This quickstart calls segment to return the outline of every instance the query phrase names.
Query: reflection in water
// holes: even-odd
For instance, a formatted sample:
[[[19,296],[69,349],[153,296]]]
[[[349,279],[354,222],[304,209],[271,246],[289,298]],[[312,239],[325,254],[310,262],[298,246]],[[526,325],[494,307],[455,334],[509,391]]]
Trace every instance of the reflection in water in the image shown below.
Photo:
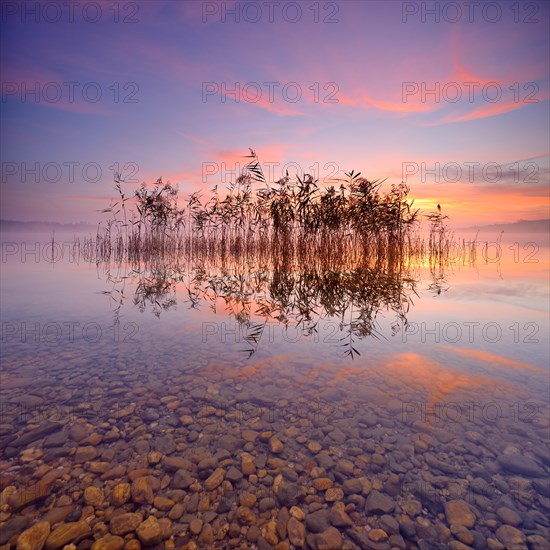
[[[255,351],[268,322],[275,321],[286,329],[293,327],[307,334],[317,334],[320,320],[331,318],[338,322],[342,335],[339,343],[344,354],[352,358],[359,353],[353,343],[367,336],[381,337],[376,318],[381,310],[390,312],[396,317],[390,329],[393,336],[407,324],[407,316],[418,281],[413,272],[419,265],[428,264],[431,275],[428,290],[437,296],[447,289],[445,272],[454,243],[447,230],[441,207],[425,216],[431,228],[424,239],[417,231],[420,215],[408,198],[409,188],[402,182],[383,194],[380,181],[370,181],[353,171],[347,173],[338,190],[332,186],[322,191],[309,174],[293,181],[287,176],[270,186],[266,181],[256,153],[250,149],[249,161],[223,200],[215,187],[210,198],[202,203],[198,193],[191,194],[183,208],[179,206],[177,189],[159,179],[150,191],[143,185],[134,195],[137,211],[129,214],[126,207],[129,200],[122,191],[120,176],[115,179],[119,200],[107,209],[113,216],[95,237],[82,241],[84,259],[98,264],[104,275],[115,287],[108,293],[115,302],[115,315],[119,314],[124,294],[119,286],[129,279],[137,284],[133,301],[141,312],[150,309],[157,317],[177,304],[176,287],[181,286],[190,307],[196,309],[205,301],[215,312],[221,301],[227,314],[237,322],[249,346],[246,350],[250,355]],[[475,247],[464,250],[462,262],[475,260]]]
[[[431,279],[427,288],[435,295],[440,294],[446,284],[444,248],[432,241],[431,234],[427,245],[419,236],[409,238],[407,245],[397,254],[369,256],[351,244],[330,248],[323,242],[305,247],[290,239],[281,239],[277,246],[230,251],[214,246],[197,246],[192,259],[166,255],[162,259],[114,265],[108,262],[97,262],[102,278],[114,285],[110,291],[104,291],[112,300],[115,318],[119,315],[125,297],[124,290],[128,281],[136,288],[131,301],[141,312],[150,311],[157,317],[177,305],[179,290],[180,301],[193,310],[207,304],[214,312],[220,309],[237,322],[248,345],[246,350],[250,355],[254,352],[268,323],[275,321],[286,329],[292,327],[310,335],[317,333],[321,320],[330,318],[338,323],[343,334],[340,343],[343,354],[353,358],[358,352],[354,345],[355,341],[369,336],[384,337],[376,323],[379,312],[389,312],[395,317],[390,329],[393,335],[407,325],[407,314],[412,304],[419,278],[417,267],[426,263],[430,266]]]

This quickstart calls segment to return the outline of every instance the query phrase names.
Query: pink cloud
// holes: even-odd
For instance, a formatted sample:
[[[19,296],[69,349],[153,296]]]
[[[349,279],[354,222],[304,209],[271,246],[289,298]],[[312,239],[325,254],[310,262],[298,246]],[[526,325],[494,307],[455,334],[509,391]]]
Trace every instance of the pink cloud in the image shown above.
[[[450,115],[442,119],[439,123],[446,123],[459,122],[473,120],[495,116],[516,110],[528,105],[528,103],[513,101],[507,101],[509,102],[488,105],[484,105],[464,115]],[[547,93],[543,99],[547,101],[548,97]]]
[[[405,113],[428,112],[437,109],[438,105],[432,105],[418,101],[411,104],[407,102],[392,102],[381,100],[376,100],[366,95],[363,98],[364,102],[377,108],[383,110]]]

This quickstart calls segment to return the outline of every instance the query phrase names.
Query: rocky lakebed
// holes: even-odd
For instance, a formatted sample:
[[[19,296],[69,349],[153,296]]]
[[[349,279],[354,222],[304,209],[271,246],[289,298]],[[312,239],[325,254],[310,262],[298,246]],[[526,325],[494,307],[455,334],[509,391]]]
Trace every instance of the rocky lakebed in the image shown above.
[[[438,380],[433,371],[404,376],[391,367],[369,370],[356,363],[345,368],[286,361],[284,357],[235,365],[212,364],[186,372],[174,367],[154,371],[146,366],[65,370],[63,364],[46,368],[22,364],[1,373],[0,550],[110,550],[227,548],[290,549],[467,549],[550,549],[550,497],[548,439],[548,402],[532,396],[545,377],[530,373],[522,378],[523,386],[495,382],[488,396],[487,386],[466,383],[468,377]]]

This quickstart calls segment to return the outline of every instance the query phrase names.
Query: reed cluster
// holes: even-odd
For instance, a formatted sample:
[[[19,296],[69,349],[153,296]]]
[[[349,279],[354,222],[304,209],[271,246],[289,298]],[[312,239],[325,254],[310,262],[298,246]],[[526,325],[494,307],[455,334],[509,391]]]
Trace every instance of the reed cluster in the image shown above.
[[[113,216],[105,223],[100,225],[96,235],[84,241],[84,250],[89,258],[140,261],[176,255],[191,255],[215,250],[225,252],[269,250],[289,256],[313,250],[335,253],[351,246],[374,260],[400,258],[407,255],[419,213],[408,198],[409,188],[403,183],[392,185],[388,192],[381,192],[382,180],[371,181],[352,171],[337,185],[322,189],[309,173],[292,180],[287,175],[272,185],[267,183],[255,152],[250,149],[249,162],[222,197],[215,186],[209,198],[202,200],[200,192],[193,193],[180,205],[177,188],[159,179],[150,190],[144,184],[129,198],[122,190],[120,176],[115,177],[115,186],[120,198],[103,211]],[[135,210],[128,212],[131,204],[135,204]]]
[[[120,198],[103,211],[112,215],[92,236],[80,242],[80,252],[86,261],[95,262],[114,287],[104,293],[110,295],[116,317],[123,305],[126,280],[133,284],[133,305],[142,311],[151,310],[157,316],[177,303],[176,287],[184,288],[183,302],[196,309],[205,304],[215,310],[221,307],[245,330],[248,353],[253,353],[268,323],[276,321],[285,327],[297,327],[308,333],[315,333],[322,319],[338,319],[344,353],[353,357],[356,353],[355,341],[366,336],[380,336],[376,318],[381,310],[393,314],[392,333],[407,325],[406,315],[416,292],[417,279],[414,269],[430,267],[432,292],[440,293],[445,285],[445,271],[452,242],[440,210],[424,215],[430,225],[428,235],[417,231],[421,215],[408,198],[409,188],[402,183],[391,187],[388,192],[381,192],[382,181],[370,181],[352,170],[339,185],[322,189],[310,175],[292,180],[287,175],[273,185],[267,184],[255,152],[251,150],[248,164],[222,197],[216,186],[204,201],[199,192],[193,193],[180,205],[177,189],[160,179],[149,189],[143,184],[130,198],[123,192],[119,175],[114,184]]]

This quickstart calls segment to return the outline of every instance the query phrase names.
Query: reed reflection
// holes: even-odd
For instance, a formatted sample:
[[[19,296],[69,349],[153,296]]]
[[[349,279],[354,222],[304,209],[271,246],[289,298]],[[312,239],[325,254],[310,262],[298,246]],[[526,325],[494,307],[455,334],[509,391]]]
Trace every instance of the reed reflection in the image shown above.
[[[267,184],[255,152],[251,150],[250,161],[222,200],[215,187],[207,201],[202,201],[199,193],[193,193],[180,208],[177,189],[159,179],[150,191],[144,185],[129,199],[123,192],[118,178],[115,186],[121,198],[105,210],[113,216],[94,236],[82,242],[82,253],[88,261],[97,263],[103,277],[115,286],[107,293],[113,301],[115,317],[121,312],[126,281],[135,285],[131,301],[141,312],[150,311],[158,317],[181,301],[194,310],[206,305],[216,312],[222,302],[225,314],[237,322],[245,336],[247,353],[253,355],[269,321],[300,329],[306,334],[316,334],[323,319],[338,321],[342,335],[338,343],[344,355],[352,357],[359,354],[354,342],[365,337],[384,337],[376,320],[381,311],[394,315],[391,331],[393,335],[407,325],[407,315],[419,282],[418,267],[429,266],[431,278],[427,288],[436,295],[446,288],[445,270],[452,245],[439,204],[436,211],[423,216],[429,222],[429,231],[423,235],[418,229],[422,214],[414,209],[405,184],[393,185],[387,193],[381,191],[382,181],[372,182],[351,170],[339,184],[322,190],[310,175],[292,181],[288,176],[271,185]],[[135,203],[137,211],[129,212],[130,205]]]

